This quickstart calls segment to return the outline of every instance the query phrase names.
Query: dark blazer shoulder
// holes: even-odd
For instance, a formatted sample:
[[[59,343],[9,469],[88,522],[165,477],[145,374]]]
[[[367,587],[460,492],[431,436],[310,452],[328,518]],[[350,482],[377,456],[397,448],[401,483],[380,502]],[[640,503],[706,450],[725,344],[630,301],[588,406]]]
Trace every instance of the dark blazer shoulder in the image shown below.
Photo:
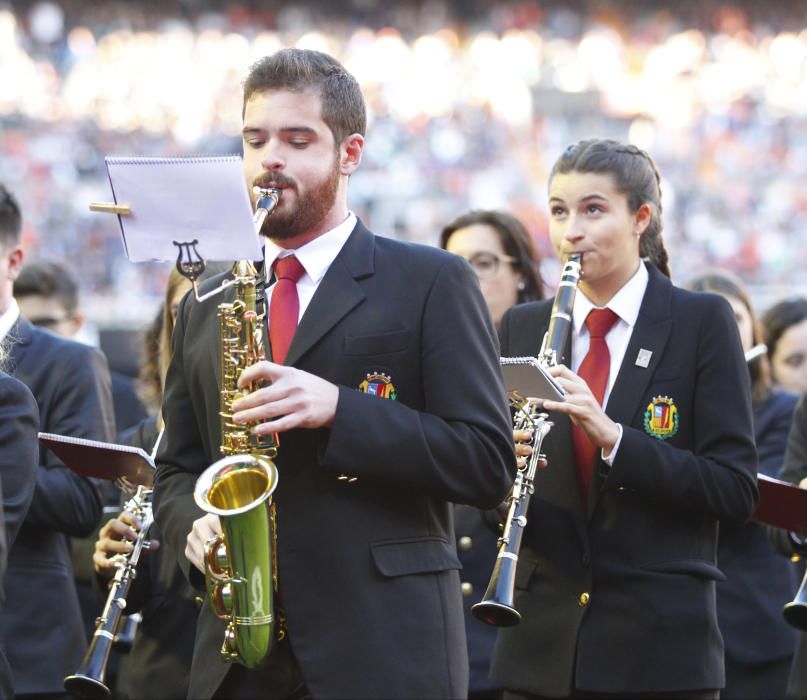
[[[425,272],[436,271],[447,265],[455,267],[463,267],[469,265],[463,258],[437,247],[413,242],[398,240],[375,234],[364,228],[372,237],[376,258],[390,258],[407,267],[417,271],[421,275]],[[357,229],[358,234],[361,229]]]

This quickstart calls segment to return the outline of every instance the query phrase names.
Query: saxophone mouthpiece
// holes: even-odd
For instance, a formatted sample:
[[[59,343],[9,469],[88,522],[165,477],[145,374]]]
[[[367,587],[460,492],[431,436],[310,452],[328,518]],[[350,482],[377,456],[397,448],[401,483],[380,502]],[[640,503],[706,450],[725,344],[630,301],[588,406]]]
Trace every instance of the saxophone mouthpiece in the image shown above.
[[[263,188],[255,185],[252,192],[258,196],[253,222],[254,221],[256,232],[260,233],[264,220],[271,214],[278,204],[281,193],[281,190],[276,188]]]
[[[281,194],[281,190],[276,188],[264,188],[256,186],[253,189],[253,193],[259,196],[256,205],[256,210],[261,209],[265,209],[268,215],[277,205]]]

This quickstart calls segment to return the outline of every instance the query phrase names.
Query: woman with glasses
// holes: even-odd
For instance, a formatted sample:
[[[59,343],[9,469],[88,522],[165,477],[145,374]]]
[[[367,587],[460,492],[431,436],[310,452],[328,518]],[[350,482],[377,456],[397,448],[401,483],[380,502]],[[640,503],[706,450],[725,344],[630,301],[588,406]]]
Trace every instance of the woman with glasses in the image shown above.
[[[505,311],[515,304],[543,299],[543,287],[539,272],[539,259],[533,240],[521,222],[510,214],[498,211],[472,211],[457,218],[442,229],[440,237],[440,247],[465,258],[471,265],[479,279],[482,292],[494,322],[497,328]]]
[[[503,313],[514,304],[543,299],[538,257],[533,240],[521,222],[510,214],[497,211],[471,211],[455,219],[443,229],[440,238],[441,247],[466,259],[478,276],[483,296],[497,329]],[[462,587],[470,670],[469,697],[477,700],[500,697],[502,691],[489,677],[491,657],[496,637],[496,630],[473,617],[469,608],[482,598],[494,564],[497,550],[496,535],[479,510],[471,506],[457,505],[454,511],[458,553],[462,564]]]

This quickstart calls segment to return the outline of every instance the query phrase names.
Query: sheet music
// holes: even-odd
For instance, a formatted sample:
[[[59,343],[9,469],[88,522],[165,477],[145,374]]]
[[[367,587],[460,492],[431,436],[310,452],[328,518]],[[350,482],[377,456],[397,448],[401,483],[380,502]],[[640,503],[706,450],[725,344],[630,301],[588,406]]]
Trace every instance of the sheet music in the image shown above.
[[[256,260],[262,257],[261,244],[253,222],[253,213],[244,177],[241,156],[232,155],[170,158],[109,157],[105,160],[115,203],[131,207],[132,214],[118,217],[126,253],[131,262],[158,260],[176,262],[178,250],[173,241],[184,242],[198,240],[197,249],[204,261]]]

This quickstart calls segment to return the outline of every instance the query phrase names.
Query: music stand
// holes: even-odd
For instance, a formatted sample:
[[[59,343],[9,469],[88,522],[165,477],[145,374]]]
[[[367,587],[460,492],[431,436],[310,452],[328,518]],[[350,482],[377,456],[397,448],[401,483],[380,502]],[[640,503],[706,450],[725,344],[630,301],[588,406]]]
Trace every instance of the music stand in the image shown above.
[[[91,211],[116,214],[118,220],[125,251],[130,261],[174,261],[179,272],[191,281],[198,300],[197,280],[205,269],[206,261],[259,260],[263,255],[243,174],[242,158],[237,155],[171,158],[131,157],[106,157],[105,161],[114,202],[90,204]]]

